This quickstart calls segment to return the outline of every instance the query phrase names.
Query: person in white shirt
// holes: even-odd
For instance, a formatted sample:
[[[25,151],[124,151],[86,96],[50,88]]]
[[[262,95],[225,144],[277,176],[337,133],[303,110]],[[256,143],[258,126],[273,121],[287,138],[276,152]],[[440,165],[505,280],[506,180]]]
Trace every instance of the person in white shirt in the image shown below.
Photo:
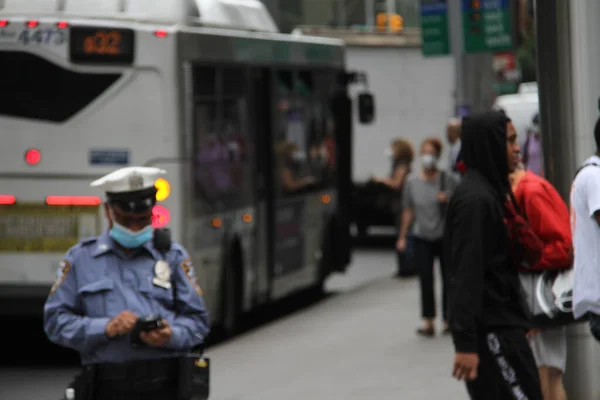
[[[570,197],[571,213],[571,230],[573,234],[574,268],[575,274],[573,292],[573,311],[575,319],[588,315],[591,333],[600,343],[600,118],[596,124],[594,133],[597,149],[596,153],[586,160],[574,179],[571,189]]]

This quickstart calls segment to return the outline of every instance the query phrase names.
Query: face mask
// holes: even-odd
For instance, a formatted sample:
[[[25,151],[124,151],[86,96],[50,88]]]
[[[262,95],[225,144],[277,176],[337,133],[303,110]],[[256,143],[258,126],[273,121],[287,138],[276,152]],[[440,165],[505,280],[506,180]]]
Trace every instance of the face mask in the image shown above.
[[[436,157],[431,154],[424,154],[421,158],[421,162],[422,166],[426,169],[433,169],[436,165],[437,160]]]
[[[149,225],[137,232],[131,230],[118,223],[113,220],[113,226],[110,231],[110,237],[126,248],[132,249],[140,247],[153,238],[153,227]]]

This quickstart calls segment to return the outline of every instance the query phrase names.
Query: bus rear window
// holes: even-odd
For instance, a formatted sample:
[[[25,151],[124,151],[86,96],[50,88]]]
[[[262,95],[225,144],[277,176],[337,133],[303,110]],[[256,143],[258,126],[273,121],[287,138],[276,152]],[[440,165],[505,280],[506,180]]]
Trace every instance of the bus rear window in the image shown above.
[[[121,74],[90,74],[71,71],[63,68],[41,57],[29,53],[2,51],[0,55],[0,115],[22,118],[58,122],[63,122],[69,119],[82,110],[114,83],[119,78]]]

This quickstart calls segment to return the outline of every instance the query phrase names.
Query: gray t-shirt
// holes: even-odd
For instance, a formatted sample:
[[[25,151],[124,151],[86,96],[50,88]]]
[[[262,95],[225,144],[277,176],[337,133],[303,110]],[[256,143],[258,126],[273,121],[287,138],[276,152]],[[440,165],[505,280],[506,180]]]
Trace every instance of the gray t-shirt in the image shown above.
[[[408,177],[403,192],[403,207],[413,210],[414,216],[413,229],[412,234],[419,238],[429,240],[437,240],[442,238],[444,229],[444,222],[442,219],[442,211],[437,196],[441,189],[441,184],[440,179],[442,174],[438,174],[437,178],[432,181],[424,181],[418,172]],[[444,190],[450,197],[458,184],[456,177],[445,171],[444,175],[445,186]]]

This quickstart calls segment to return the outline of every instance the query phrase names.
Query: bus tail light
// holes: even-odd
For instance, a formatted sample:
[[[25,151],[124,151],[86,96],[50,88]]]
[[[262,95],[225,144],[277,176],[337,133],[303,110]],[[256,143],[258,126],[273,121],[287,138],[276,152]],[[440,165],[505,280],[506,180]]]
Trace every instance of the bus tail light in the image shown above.
[[[252,222],[252,215],[250,213],[246,213],[242,216],[242,220],[246,223],[248,223]]]
[[[159,38],[164,38],[168,36],[168,32],[164,30],[158,30],[154,32],[154,35]]]
[[[35,20],[30,20],[26,22],[26,26],[29,28],[35,28],[39,25],[39,21]]]
[[[212,226],[215,228],[220,228],[222,226],[223,222],[220,218],[214,218],[212,221]]]
[[[167,180],[163,178],[158,178],[155,183],[155,187],[157,188],[156,199],[158,202],[166,200],[169,197],[170,193],[170,184]]]
[[[16,203],[16,199],[15,196],[11,195],[8,195],[0,194],[0,205],[11,205]]]
[[[8,26],[9,25],[9,21],[5,19],[0,19],[0,28],[3,28]]]
[[[25,160],[27,164],[32,165],[37,165],[41,160],[41,153],[39,150],[35,149],[31,149],[27,150],[25,154]]]
[[[66,21],[61,21],[57,23],[57,28],[62,29],[66,29],[68,26],[68,22]]]
[[[330,204],[332,199],[331,200],[331,196],[327,194],[323,194],[321,197],[321,202],[324,204]]]
[[[48,196],[46,199],[46,204],[53,206],[96,206],[100,205],[102,201],[99,197],[93,196]]]
[[[152,210],[152,224],[153,228],[157,229],[165,227],[170,221],[170,211],[165,207],[161,205],[155,205]]]

